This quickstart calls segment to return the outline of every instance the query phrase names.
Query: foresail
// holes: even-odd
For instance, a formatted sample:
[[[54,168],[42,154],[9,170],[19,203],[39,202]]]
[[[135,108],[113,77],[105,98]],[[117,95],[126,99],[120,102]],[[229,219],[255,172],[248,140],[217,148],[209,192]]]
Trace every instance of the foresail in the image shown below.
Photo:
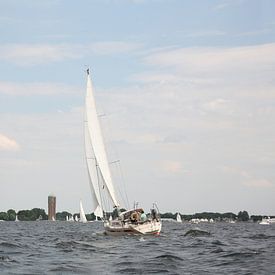
[[[101,174],[107,189],[114,206],[119,206],[115,193],[111,176],[111,174],[103,141],[102,134],[99,122],[93,93],[91,80],[88,74],[87,87],[86,104],[86,108],[87,124],[88,132],[95,157],[97,166],[100,170]]]
[[[87,221],[83,207],[82,202],[80,199],[80,222],[86,223]]]
[[[86,116],[85,117],[84,127],[85,141],[85,149],[86,161],[88,173],[89,182],[92,195],[92,197],[93,211],[95,215],[102,218],[103,217],[103,213],[101,204],[100,193],[98,182],[96,167],[96,160],[93,151],[89,135]]]

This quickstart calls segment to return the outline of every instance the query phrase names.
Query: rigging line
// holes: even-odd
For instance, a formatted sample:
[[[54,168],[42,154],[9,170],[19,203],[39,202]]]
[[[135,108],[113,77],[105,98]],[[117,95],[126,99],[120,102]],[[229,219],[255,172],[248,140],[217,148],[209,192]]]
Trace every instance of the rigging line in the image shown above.
[[[110,164],[114,164],[118,162],[120,162],[120,160],[116,160],[108,163]]]
[[[119,161],[118,168],[119,166],[119,171],[121,179],[123,185],[124,193],[126,199],[126,203],[129,210],[130,206],[128,196],[126,191],[126,187],[124,175],[121,167],[121,163]]]

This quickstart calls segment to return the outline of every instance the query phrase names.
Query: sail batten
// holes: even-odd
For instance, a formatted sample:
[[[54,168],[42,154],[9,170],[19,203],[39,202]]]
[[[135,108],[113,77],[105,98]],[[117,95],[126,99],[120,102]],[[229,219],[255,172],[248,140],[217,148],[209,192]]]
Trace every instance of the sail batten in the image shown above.
[[[91,80],[88,74],[86,100],[85,105],[86,109],[85,114],[85,138],[86,158],[87,166],[88,166],[90,182],[92,182],[91,186],[94,188],[94,194],[97,201],[97,205],[96,209],[100,212],[100,207],[102,213],[102,206],[100,200],[99,188],[97,184],[96,179],[95,172],[93,167],[97,167],[99,170],[109,195],[115,207],[119,206],[115,193],[108,161],[106,153],[101,130],[96,108],[92,85]],[[94,155],[94,161],[93,156],[89,155],[87,151],[92,151]]]

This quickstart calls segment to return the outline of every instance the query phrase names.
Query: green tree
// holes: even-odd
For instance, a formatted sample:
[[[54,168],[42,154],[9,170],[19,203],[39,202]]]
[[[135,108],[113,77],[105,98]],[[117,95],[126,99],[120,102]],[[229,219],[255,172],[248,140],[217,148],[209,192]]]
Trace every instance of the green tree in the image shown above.
[[[7,221],[8,219],[8,214],[5,212],[0,212],[0,220],[4,220]]]
[[[66,211],[64,211],[56,213],[56,218],[57,220],[66,221],[66,217],[68,216],[69,218],[72,214]]]
[[[16,214],[15,210],[11,209],[10,208],[7,212],[9,222],[10,221],[14,221],[16,218]]]
[[[32,216],[34,220],[43,219],[41,220],[46,220],[47,218],[47,216],[45,210],[40,208],[33,208],[31,211],[31,216]]]
[[[248,221],[249,219],[249,215],[247,211],[241,211],[237,214],[239,215],[237,216],[239,221]]]

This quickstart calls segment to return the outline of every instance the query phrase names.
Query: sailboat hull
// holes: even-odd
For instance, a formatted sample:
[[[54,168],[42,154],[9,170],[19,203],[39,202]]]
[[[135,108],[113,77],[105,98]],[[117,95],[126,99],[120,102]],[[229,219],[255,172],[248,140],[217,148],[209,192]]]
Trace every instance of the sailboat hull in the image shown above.
[[[162,225],[160,221],[147,221],[143,223],[124,223],[120,221],[115,220],[113,221],[109,221],[104,224],[105,232],[108,235],[116,236],[125,235],[147,235],[160,234],[161,228]]]

